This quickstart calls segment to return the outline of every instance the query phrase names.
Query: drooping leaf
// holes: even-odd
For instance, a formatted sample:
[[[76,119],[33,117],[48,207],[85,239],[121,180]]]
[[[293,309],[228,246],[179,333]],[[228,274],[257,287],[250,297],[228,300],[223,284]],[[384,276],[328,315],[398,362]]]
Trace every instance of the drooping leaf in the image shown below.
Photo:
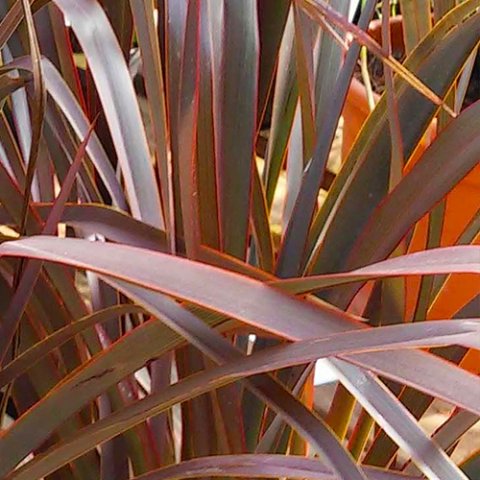
[[[134,216],[156,227],[163,227],[163,222],[161,204],[148,149],[147,141],[133,87],[123,55],[106,15],[97,2],[90,0],[81,4],[70,0],[55,0],[56,4],[69,20],[86,56],[88,57],[90,70],[96,85],[108,123],[124,178],[130,207]]]
[[[238,360],[190,377],[169,387],[168,389],[146,398],[87,427],[69,440],[53,448],[50,453],[38,457],[25,466],[13,472],[5,478],[9,480],[16,480],[42,476],[54,470],[63,464],[77,457],[91,448],[92,442],[96,444],[111,438],[148,417],[159,413],[177,402],[182,401],[242,377],[259,373],[290,364],[294,357],[291,351],[300,347],[299,351],[303,350],[301,343],[297,345],[281,346],[263,351],[239,361]],[[376,330],[381,338],[383,331],[389,330],[395,334],[390,337],[393,342],[398,342],[399,337],[395,330],[406,326],[395,326]],[[325,355],[332,354],[338,345],[330,338],[324,341],[324,348],[331,352],[324,351]],[[109,375],[114,368],[110,368],[98,377],[88,377],[87,382],[103,381],[102,377]],[[348,337],[351,333],[338,335],[341,344],[344,338],[349,345],[358,348],[359,342],[349,342]],[[467,325],[467,337],[474,338],[478,334],[478,330],[469,330]],[[320,350],[315,341],[310,341],[316,358]],[[372,347],[375,342],[369,337],[371,332],[365,331],[365,339]],[[304,363],[309,356],[302,354],[302,358],[295,357],[297,362]],[[6,446],[7,435],[0,439],[0,445]],[[12,444],[19,448],[20,443],[16,442]],[[353,332],[353,336],[358,336],[358,332]],[[4,471],[8,471],[8,467],[4,465]],[[385,337],[380,342],[384,345]],[[274,352],[279,355],[275,359]],[[12,428],[10,434],[16,431]],[[423,327],[421,323],[416,327]]]
[[[297,456],[288,456],[267,454],[261,455],[243,454],[245,455],[224,455],[199,458],[173,466],[164,468],[141,477],[138,477],[134,480],[165,480],[209,476],[256,477],[260,475],[265,478],[277,478],[281,477],[296,478],[310,478],[314,480],[338,480],[338,476],[330,470],[328,466],[318,460]],[[366,477],[370,480],[414,480],[415,477],[409,477],[405,474],[398,472],[385,473],[373,468],[365,468]]]
[[[79,267],[90,269],[150,288],[226,314],[247,323],[290,339],[311,338],[323,333],[328,334],[360,327],[359,323],[352,317],[326,304],[315,304],[294,299],[272,288],[253,280],[190,261],[134,248],[102,243],[92,244],[83,240],[34,237],[0,244],[0,255],[23,255],[48,261],[59,261]],[[472,383],[472,376],[463,371],[424,353],[411,351],[385,355],[381,353],[371,354],[360,354],[348,357],[348,361],[359,364],[367,368],[444,399],[473,412],[479,409],[475,389]],[[430,366],[421,372],[414,367],[420,361]],[[129,261],[135,251],[136,269],[132,272]],[[450,382],[438,380],[451,375]],[[292,325],[291,317],[298,318]]]
[[[82,138],[86,135],[89,126],[89,122],[74,96],[66,86],[64,81],[54,67],[45,57],[42,61],[45,85],[48,91],[62,111],[79,137]],[[119,208],[126,209],[127,207],[125,197],[115,176],[115,173],[96,134],[92,134],[92,140],[89,144],[87,151],[95,165],[100,176],[104,182],[114,202]],[[11,65],[30,70],[32,65],[28,59],[24,58],[15,60]]]

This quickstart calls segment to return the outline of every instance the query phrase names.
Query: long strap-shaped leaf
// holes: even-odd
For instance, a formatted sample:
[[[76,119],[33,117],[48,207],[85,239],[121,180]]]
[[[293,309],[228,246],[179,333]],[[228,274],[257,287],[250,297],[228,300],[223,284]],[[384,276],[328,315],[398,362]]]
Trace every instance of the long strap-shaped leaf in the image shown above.
[[[289,292],[297,294],[304,294],[332,286],[355,282],[363,282],[370,279],[408,275],[431,275],[443,273],[480,273],[480,246],[466,246],[447,247],[432,249],[405,255],[387,260],[348,272],[328,275],[312,276],[274,281],[269,283]]]
[[[198,177],[196,163],[196,146],[199,97],[198,80],[199,76],[199,36],[200,14],[200,2],[194,0],[188,2],[186,22],[184,48],[182,55],[182,60],[179,80],[181,93],[178,105],[178,169],[179,195],[182,215],[186,254],[189,258],[196,258],[196,253],[201,242],[199,212],[198,189]]]
[[[400,447],[404,449],[412,458],[421,471],[431,480],[460,479],[468,480],[458,467],[451,461],[443,450],[431,440],[418,424],[415,418],[405,409],[392,410],[392,405],[402,405],[392,392],[383,384],[371,374],[363,371],[354,366],[335,358],[331,362],[336,373],[346,387],[359,401],[372,417]]]
[[[94,246],[85,240],[36,237],[0,244],[0,255],[17,255],[57,262],[88,269],[147,287],[225,314],[255,326],[290,339],[310,338],[361,327],[354,318],[328,305],[303,302],[254,280],[202,264],[158,253],[125,246],[99,243]],[[472,381],[475,377],[426,353],[412,351],[385,355],[381,353],[359,355],[351,358],[368,369],[400,381],[474,412],[480,412],[478,401],[480,390]],[[452,374],[451,381],[437,381],[434,376],[414,369],[420,362],[428,363],[437,372],[443,372],[440,378]],[[131,258],[135,258],[135,269],[131,268]]]
[[[167,233],[173,235],[173,220],[171,216],[171,191],[168,154],[170,148],[167,125],[165,90],[162,65],[158,37],[154,24],[153,3],[140,0],[131,0],[130,4],[138,38],[140,49],[144,58],[148,58],[149,62],[143,62],[143,70],[150,114],[153,120],[152,124],[153,136],[161,186],[161,196]]]
[[[476,103],[466,110],[448,125],[412,169],[374,212],[353,245],[351,253],[346,264],[347,268],[354,268],[384,259],[408,232],[410,228],[440,200],[472,169],[477,166],[480,155],[480,103]],[[334,303],[345,306],[356,292],[356,288],[339,289]]]
[[[15,31],[18,27],[24,16],[22,8],[22,0],[17,0],[5,16],[0,23],[0,49],[2,49]],[[50,0],[33,0],[31,3],[32,12],[34,12],[50,2]]]
[[[7,309],[3,314],[3,320],[0,326],[0,359],[3,360],[7,352],[11,341],[17,329],[21,318],[42,268],[42,262],[30,261],[25,263],[24,268],[18,278],[18,282],[15,286],[16,291]],[[84,156],[87,144],[90,138],[93,127],[93,125],[88,132],[79,149],[62,186],[58,196],[53,205],[42,230],[42,234],[49,235],[53,234],[62,214],[64,204],[69,195]]]
[[[357,367],[334,360],[335,367],[340,370],[348,386],[355,380],[355,386],[358,390],[360,400],[397,443],[410,453],[421,470],[432,480],[441,480],[446,477],[452,480],[465,478],[463,474],[438,446],[434,444],[416,423],[415,419],[387,389],[371,374],[360,371]],[[341,477],[351,480],[359,476],[349,457],[344,454],[329,430],[310,412],[271,377],[264,375],[252,377],[246,380],[247,386],[288,421],[296,430],[302,434],[319,453],[323,454],[328,462]],[[144,290],[121,283],[113,282],[113,284],[138,301],[158,316],[167,315],[167,325],[185,337],[217,362],[235,361],[242,358],[229,343],[194,317],[178,307],[175,302]],[[455,341],[452,336],[452,342],[475,348],[479,346],[480,342],[474,339],[462,341],[461,336]],[[377,330],[368,332],[369,338],[373,338],[373,333],[382,334]],[[433,332],[429,341],[438,342]],[[431,332],[431,324],[421,325]],[[297,346],[304,351],[302,345],[291,345],[291,351]],[[392,416],[393,420],[389,420],[389,412],[395,412]],[[274,356],[270,355],[271,366],[274,361]],[[319,345],[321,341],[313,341],[313,345]],[[313,361],[313,356],[304,360]],[[402,325],[407,331],[409,325]]]
[[[55,0],[56,4],[69,20],[87,58],[104,110],[125,180],[129,203],[134,216],[156,227],[163,227],[162,211],[159,193],[149,155],[147,140],[133,86],[122,52],[106,15],[96,0],[85,0],[80,3],[74,0]]]
[[[198,324],[196,328],[197,328],[197,331],[188,330],[189,326],[183,327],[183,332],[187,332],[186,336],[192,341],[195,342],[196,339],[202,337],[202,328],[203,330],[203,337],[205,337],[205,328],[203,324]],[[137,291],[136,296],[140,296],[143,301],[142,303],[144,303],[148,302],[148,298],[158,298],[151,292],[144,292],[143,294],[138,292],[139,289],[137,287]],[[46,435],[48,431],[48,429],[45,424],[42,428],[36,428],[35,430],[41,434],[39,435]],[[444,324],[443,327],[450,328],[458,328],[459,324],[454,325]],[[215,343],[213,342],[214,343],[210,343],[211,347],[207,346],[207,350],[210,348],[209,352],[210,351],[215,351]],[[134,287],[130,287],[125,289],[127,294],[129,293],[131,294]],[[17,426],[16,433],[17,435],[21,433],[20,424]],[[174,308],[174,309],[178,310],[178,306],[176,306],[173,302],[169,301],[171,308],[173,304]],[[156,310],[153,312],[159,315],[162,315],[162,311]],[[18,442],[14,442],[14,444],[21,444],[25,445],[25,439],[24,441]],[[437,337],[437,339],[430,338],[430,341],[434,341],[436,342],[440,341]],[[43,407],[45,408],[49,408],[51,411],[52,407],[50,404],[50,409],[44,402]],[[373,337],[370,331],[368,335],[370,339],[374,338],[374,335]],[[29,434],[29,440],[27,441],[32,441],[32,436],[33,435]],[[417,327],[424,327],[428,330],[428,326],[420,325]],[[265,388],[265,384],[263,383],[262,383],[260,389]],[[75,409],[75,406],[71,406],[71,401],[67,403],[69,403],[71,408]],[[201,342],[198,346],[203,349],[205,349],[205,347],[202,348],[202,344]],[[99,375],[93,375],[89,378],[95,378]],[[62,386],[64,389],[67,385],[65,382]],[[276,396],[278,399],[279,395],[280,391],[279,391]],[[25,429],[26,425],[23,421],[22,426],[23,424]],[[188,331],[192,331],[193,333],[188,334]],[[150,309],[152,300],[149,301],[150,305]],[[83,382],[77,383],[78,384],[82,384],[85,382],[81,381]],[[277,407],[279,406],[278,402],[276,403]],[[173,325],[172,328],[175,328],[175,325]],[[165,299],[164,298],[163,303],[165,303]],[[78,390],[77,392],[77,396],[79,394]],[[177,317],[177,322],[178,320],[178,315]],[[213,355],[219,355],[217,354],[213,353],[215,354]],[[307,433],[308,431],[308,426],[307,428]],[[166,313],[170,313],[172,312],[168,312]],[[397,338],[401,338],[399,337],[397,336]],[[278,385],[276,388],[278,389]],[[267,390],[267,394],[268,396],[268,392]],[[31,429],[27,429],[28,431]],[[144,296],[147,295],[147,297]],[[229,348],[231,348],[230,345]],[[167,305],[168,307],[168,302]],[[38,411],[37,414],[38,416]]]
[[[209,476],[220,476],[276,478],[308,478],[312,480],[338,480],[338,476],[323,463],[317,460],[300,456],[290,456],[269,454],[261,455],[244,454],[242,455],[220,455],[197,458],[174,465],[166,467],[136,478],[133,480],[172,480],[182,478],[191,478]],[[368,480],[414,480],[415,478],[399,472],[384,472],[371,467],[366,467],[365,472]]]
[[[363,230],[373,211],[387,194],[389,178],[389,168],[385,158],[389,158],[391,150],[386,99],[382,98],[364,126],[347,160],[335,181],[323,206],[311,229],[309,252],[315,247],[318,239],[323,239],[307,269],[312,273],[335,272],[345,268],[346,259],[359,235]],[[480,12],[476,11],[480,4],[479,0],[467,0],[444,17],[423,40],[405,62],[405,66],[431,87],[441,96],[447,92],[476,44],[480,34]],[[408,158],[423,135],[438,108],[398,78],[396,83],[396,95],[405,156]],[[437,74],[438,65],[442,65],[442,75]],[[432,171],[432,177],[440,172]]]
[[[31,106],[31,136],[29,148],[25,184],[21,223],[19,226],[19,233],[23,236],[26,232],[29,210],[29,204],[31,200],[33,182],[36,171],[36,165],[40,150],[40,144],[43,126],[45,111],[46,95],[41,61],[40,48],[35,28],[30,3],[26,0],[22,0],[22,4],[26,23],[30,49],[30,55],[32,63],[33,91]],[[22,264],[20,264],[19,272],[21,272]]]
[[[261,126],[260,122],[266,111],[270,91],[276,78],[276,69],[278,65],[278,56],[288,14],[290,7],[291,0],[262,0],[261,2],[257,2],[260,52],[259,57],[259,79],[257,109],[257,117],[258,121],[257,129],[260,130]]]
[[[82,430],[78,435],[53,448],[43,456],[39,456],[24,467],[6,476],[8,480],[23,480],[42,477],[91,449],[94,444],[101,443],[130,428],[149,417],[160,413],[174,404],[201,394],[214,388],[218,388],[238,379],[294,364],[301,364],[322,356],[335,355],[358,349],[394,348],[395,345],[407,347],[429,343],[431,335],[425,324],[415,324],[416,334],[411,334],[410,326],[402,325],[362,332],[350,332],[323,339],[307,341],[285,346],[278,346],[190,377],[170,387],[166,390],[150,396]],[[432,340],[437,343],[449,342],[449,330],[452,334],[451,340],[470,343],[478,334],[478,322],[466,321],[455,326],[446,322],[439,322],[439,328],[444,330],[446,337],[439,336]],[[72,381],[67,393],[79,395],[81,389],[87,391],[91,389],[114,369],[124,369],[124,365],[107,363],[110,367],[95,376],[79,370],[83,380]],[[8,431],[11,444],[15,449],[27,448],[22,442],[29,442],[32,435],[38,437],[43,432],[27,428],[23,432],[17,425],[17,433],[13,428]],[[8,471],[8,465],[12,465],[12,460],[7,454],[2,464],[4,471]],[[3,452],[10,452],[6,436],[0,440]],[[41,410],[47,412],[51,410],[47,402],[42,402]],[[256,375],[249,380],[257,383],[265,377]],[[46,416],[39,411],[37,416],[41,422]],[[348,480],[355,477],[339,477]],[[135,296],[142,290],[137,288]],[[103,356],[107,356],[109,352],[103,352]]]
[[[8,383],[22,374],[46,355],[86,329],[98,323],[105,322],[124,314],[139,313],[143,312],[143,308],[133,305],[120,305],[109,307],[95,312],[80,319],[75,322],[56,331],[51,335],[39,342],[20,354],[13,360],[0,370],[0,388],[2,388]]]
[[[254,166],[254,142],[256,131],[256,108],[258,81],[258,49],[257,6],[255,0],[223,0],[224,8],[224,19],[222,45],[221,75],[219,81],[217,96],[219,109],[216,113],[217,173],[220,225],[222,246],[225,251],[239,258],[244,258],[247,246],[251,195],[252,170]],[[231,61],[235,56],[236,62]]]
[[[319,20],[323,16],[330,22],[336,26],[353,35],[354,38],[364,46],[368,47],[374,54],[379,56],[384,63],[393,70],[419,92],[434,103],[441,106],[453,117],[457,116],[451,109],[440,97],[385,50],[367,33],[357,26],[349,22],[326,2],[322,0],[298,0],[309,14],[314,18]]]
[[[271,208],[285,155],[292,126],[298,98],[298,89],[295,65],[294,32],[293,16],[291,13],[287,19],[281,43],[278,61],[278,70],[276,75],[273,99],[271,124],[265,161],[263,176],[265,185],[267,205],[269,209]]]
[[[266,376],[260,378],[248,380],[248,386],[264,399],[274,408],[287,417],[293,425],[309,439],[313,446],[323,454],[334,470],[338,472],[341,478],[360,479],[364,478],[347,453],[325,425],[301,403],[285,391],[283,387],[272,378]],[[241,359],[242,355],[226,340],[217,333],[207,327],[204,323],[187,311],[178,306],[175,302],[154,292],[121,282],[115,281],[112,285],[117,286],[128,295],[139,301],[171,328],[179,333],[209,356],[219,363]],[[44,409],[48,407],[48,399],[30,420],[26,416],[19,427],[15,430],[4,445],[6,452],[9,441],[13,445],[22,445],[24,449],[33,439],[31,435],[28,440],[24,437],[25,441],[17,441],[28,428],[28,424]],[[35,428],[37,435],[37,441],[44,437],[52,426],[48,427],[45,423],[43,428]],[[61,388],[67,391],[65,382]],[[45,417],[40,414],[40,420]],[[13,462],[16,456],[11,456]]]
[[[89,122],[73,93],[69,89],[62,77],[53,64],[46,58],[42,58],[42,64],[45,86],[47,90],[67,119],[78,137],[83,138],[87,133],[89,129]],[[87,149],[89,155],[100,176],[112,197],[114,204],[120,208],[126,210],[127,206],[124,194],[116,177],[115,173],[100,141],[95,133],[93,133]],[[21,69],[32,70],[32,65],[31,61],[28,57],[16,58],[13,62],[8,64],[8,68],[13,67]]]
[[[246,379],[246,386],[286,419],[298,431],[309,441],[314,449],[324,457],[328,463],[341,478],[350,479],[361,479],[365,478],[350,456],[343,448],[338,440],[322,420],[295,397],[291,395],[279,381],[268,375],[264,375]],[[243,356],[234,346],[217,332],[211,329],[202,321],[186,310],[179,307],[176,302],[164,296],[160,296],[156,293],[122,282],[113,282],[112,284],[147,308],[171,328],[216,362],[220,364],[242,360]]]
[[[287,277],[299,274],[301,267],[309,229],[317,202],[318,194],[324,174],[329,154],[335,135],[336,130],[360,48],[358,44],[353,43],[347,54],[344,64],[339,74],[336,87],[325,108],[329,111],[329,115],[317,136],[313,157],[305,169],[300,189],[288,224],[285,232],[277,263],[277,274],[281,277]],[[360,28],[366,28],[373,13],[375,2],[368,0],[359,21]]]
[[[84,203],[80,204],[72,203],[66,203],[60,221],[72,227],[80,227],[87,235],[97,233],[112,241],[166,253],[169,249],[165,232],[139,221],[124,213],[106,205]],[[44,221],[47,217],[52,207],[52,203],[31,203],[32,207]],[[0,207],[0,225],[14,225],[14,220],[5,208]],[[22,196],[19,191],[14,198]],[[0,183],[2,177],[0,169]],[[16,203],[20,202],[19,198]]]

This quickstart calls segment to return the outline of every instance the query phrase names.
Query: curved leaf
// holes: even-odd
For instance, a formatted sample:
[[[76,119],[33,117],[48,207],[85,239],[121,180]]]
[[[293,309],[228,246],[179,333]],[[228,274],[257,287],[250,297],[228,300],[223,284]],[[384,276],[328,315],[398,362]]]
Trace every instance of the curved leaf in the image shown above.
[[[159,194],[149,153],[145,132],[133,86],[122,52],[105,13],[95,0],[83,0],[81,4],[74,0],[55,0],[56,4],[69,20],[76,35],[89,62],[89,66],[101,100],[125,180],[129,203],[134,216],[156,227],[163,227],[162,211]]]
[[[452,247],[437,248],[405,255],[397,257],[344,273],[296,278],[274,281],[269,283],[290,293],[303,294],[330,287],[347,283],[365,281],[370,279],[408,275],[431,275],[445,273],[480,273],[480,246],[458,246]]]
[[[127,214],[112,207],[100,204],[94,204],[86,203],[82,204],[66,203],[59,222],[73,227],[77,227],[87,234],[99,234],[112,241],[147,249],[164,252],[168,251],[166,236],[164,232],[133,218]],[[51,203],[33,203],[32,205],[42,219],[46,219],[52,207]],[[6,210],[0,207],[0,224],[7,225],[13,225],[12,219]]]
[[[220,312],[249,324],[289,339],[312,338],[324,334],[330,334],[363,326],[355,318],[342,312],[327,304],[306,302],[294,298],[254,280],[228,272],[187,260],[136,248],[98,242],[94,244],[83,240],[39,237],[24,239],[0,244],[0,255],[18,255],[50,261],[59,262],[87,269],[146,287]],[[472,382],[473,376],[426,353],[413,351],[397,353],[360,354],[348,357],[348,361],[359,364],[366,368],[451,402],[473,412],[479,411],[478,398],[480,391]],[[430,366],[419,371],[416,367],[420,361]],[[131,268],[131,258],[135,258],[135,269]]]
[[[269,454],[245,454],[241,455],[220,455],[198,458],[163,468],[132,480],[171,480],[183,478],[193,478],[206,476],[213,477],[222,476],[274,478],[308,478],[314,480],[339,480],[338,476],[330,470],[328,466],[318,460],[299,456],[289,456]],[[417,478],[398,472],[384,472],[371,467],[365,467],[366,477],[370,480],[413,480]]]
[[[133,305],[118,305],[95,312],[72,323],[58,330],[20,354],[12,361],[4,366],[0,372],[0,389],[2,387],[23,373],[51,351],[69,340],[86,329],[98,323],[104,322],[121,315],[144,312],[143,308]]]
[[[21,0],[17,0],[5,16],[0,23],[0,49],[3,49],[4,46],[18,27],[24,16],[23,15]],[[33,0],[31,3],[31,8],[34,12],[42,7],[52,0]]]
[[[360,337],[373,349],[377,340],[383,349],[386,341],[384,333],[389,332],[388,336],[392,343],[403,344],[403,339],[397,333],[403,329],[407,334],[409,326],[401,325],[361,332],[355,331],[320,340],[312,340],[274,347],[192,376],[173,385],[161,392],[156,393],[85,428],[72,438],[53,448],[44,455],[40,455],[26,465],[7,476],[8,480],[23,480],[42,477],[81,455],[97,444],[107,440],[139,423],[149,417],[160,413],[174,404],[191,398],[239,379],[296,363],[303,363],[320,355],[328,356],[338,354],[342,345],[348,349],[360,348]],[[21,436],[20,420],[16,425],[6,432],[0,440],[0,444],[3,452],[11,452],[11,448],[19,449],[23,447],[22,441],[32,441],[25,435],[32,435],[32,431],[37,431],[36,435],[41,434],[38,430],[27,429]],[[102,380],[102,376],[109,375],[109,369],[101,375],[87,377],[83,382],[78,380],[70,386],[72,395],[80,386],[88,388],[87,383],[94,384]],[[473,338],[478,335],[478,322],[465,322],[465,336]],[[12,462],[9,456],[9,461],[2,464],[2,472],[8,471]],[[42,402],[42,409],[48,409],[48,398]],[[428,334],[424,331],[424,339],[428,342]],[[449,322],[440,322],[445,326],[450,327]],[[376,339],[372,340],[371,333],[376,333]],[[425,324],[416,324],[419,330]],[[45,417],[36,412],[40,420]],[[417,343],[413,338],[413,346]],[[14,437],[20,435],[14,442]]]
[[[89,129],[90,122],[86,117],[73,93],[72,93],[63,79],[52,63],[48,59],[43,58],[42,63],[45,85],[47,90],[66,117],[79,138],[84,138]],[[117,179],[114,171],[102,145],[95,132],[94,132],[87,148],[87,151],[100,176],[117,206],[123,209],[127,208],[125,197]],[[25,57],[16,59],[8,65],[22,69],[31,70],[31,60]]]

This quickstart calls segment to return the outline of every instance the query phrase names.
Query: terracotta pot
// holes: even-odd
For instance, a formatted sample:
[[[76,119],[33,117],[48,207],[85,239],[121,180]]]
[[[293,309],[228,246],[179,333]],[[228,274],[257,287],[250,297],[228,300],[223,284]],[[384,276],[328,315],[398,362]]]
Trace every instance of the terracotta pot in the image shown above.
[[[441,239],[441,246],[449,246],[454,245],[458,238],[480,208],[480,164],[474,169],[446,196],[446,207]],[[434,301],[427,318],[436,319],[449,318],[480,292],[480,277],[476,275],[451,275],[443,289]],[[344,120],[342,154],[343,160],[347,156],[363,124],[370,113],[364,87],[358,80],[353,78],[347,97],[343,113]],[[411,252],[425,249],[426,245],[428,225],[428,217],[418,222],[412,238],[409,250]],[[406,280],[407,303],[406,308],[406,319],[411,318],[414,311],[420,279],[411,277]],[[406,172],[413,166],[433,140],[436,133],[436,125],[432,124],[417,148],[405,169]],[[403,48],[403,37],[401,17],[393,17],[390,25],[393,48]],[[368,33],[380,43],[381,39],[381,22],[373,21]],[[480,234],[474,242],[480,245]]]
[[[477,165],[446,197],[446,202],[443,226],[440,245],[444,247],[454,245],[459,237],[480,208],[480,165]],[[450,275],[439,295],[438,295],[433,302],[428,314],[428,319],[445,319],[450,318],[459,310],[473,299],[480,291],[480,276],[472,274]],[[417,224],[408,251],[413,252],[425,249],[428,231],[428,217],[424,217]],[[407,318],[409,318],[413,313],[420,283],[419,279],[411,277],[406,283],[407,291]],[[480,245],[480,233],[476,237],[473,243]],[[480,311],[480,301],[477,301],[476,316]]]

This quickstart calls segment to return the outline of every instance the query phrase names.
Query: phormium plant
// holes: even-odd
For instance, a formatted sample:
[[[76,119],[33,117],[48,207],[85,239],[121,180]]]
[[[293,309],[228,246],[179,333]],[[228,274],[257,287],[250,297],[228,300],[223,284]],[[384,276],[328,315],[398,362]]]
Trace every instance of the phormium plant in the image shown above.
[[[389,35],[392,9],[388,1],[365,0],[352,23],[347,18],[349,2],[337,0],[0,0],[0,385],[1,389],[0,474],[1,479],[161,479],[199,477],[312,478],[318,480],[413,479],[450,480],[480,478],[480,445],[469,458],[459,458],[455,448],[480,417],[480,295],[479,209],[480,205],[480,102],[465,102],[480,36],[480,0],[398,3],[392,11],[402,14],[403,50],[399,58]],[[367,51],[383,65],[384,96],[370,95],[371,114],[356,123],[346,113],[355,88],[369,87]],[[323,357],[339,380],[327,412],[315,408],[314,363]],[[432,433],[425,431],[421,419],[438,398],[452,406]],[[331,146],[342,130],[356,141],[341,154]],[[380,39],[368,33],[373,15],[381,25]],[[355,74],[363,46],[361,77]],[[334,172],[328,158],[342,165]]]

